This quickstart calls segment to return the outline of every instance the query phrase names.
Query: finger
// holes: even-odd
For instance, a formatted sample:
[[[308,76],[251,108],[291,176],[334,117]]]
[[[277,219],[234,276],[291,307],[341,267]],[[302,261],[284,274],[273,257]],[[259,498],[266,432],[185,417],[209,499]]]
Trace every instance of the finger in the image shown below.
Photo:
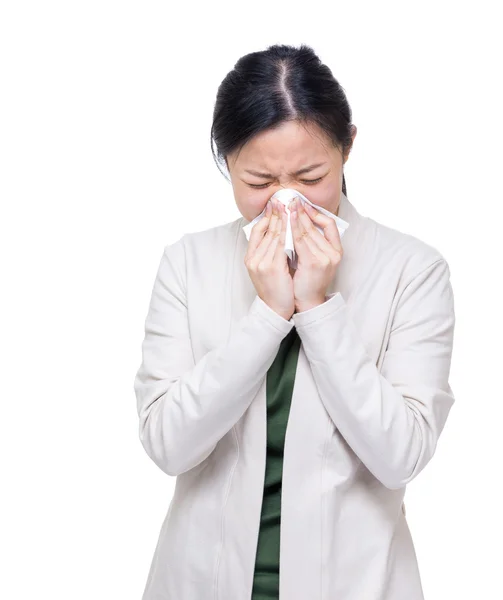
[[[322,235],[315,228],[311,221],[305,221],[306,217],[305,213],[303,220],[299,214],[299,208],[297,208],[292,223],[292,229],[296,246],[298,250],[299,260],[302,262],[311,263],[314,257],[318,262],[323,264],[328,261],[325,251],[312,238],[310,228],[314,228],[314,230],[318,235]],[[325,239],[325,244],[330,247],[330,246]]]
[[[291,212],[291,221],[292,233],[295,250],[298,255],[299,260],[303,262],[307,259],[312,258],[312,253],[309,247],[306,243],[306,239],[309,235],[304,235],[305,228],[303,224],[299,219],[298,210],[296,206]]]
[[[309,216],[313,223],[323,229],[325,239],[337,250],[341,250],[341,238],[335,220],[327,216],[308,205],[306,202],[304,206],[305,212]]]
[[[264,235],[268,228],[272,214],[272,208],[268,201],[265,208],[265,212],[262,218],[252,227],[249,240],[247,250],[249,254],[254,252],[264,236]]]
[[[274,243],[275,232],[280,225],[281,221],[276,201],[274,199],[271,203],[271,207],[272,213],[269,221],[269,225],[266,231],[253,254],[257,264],[261,263],[271,243]]]
[[[322,233],[316,228],[308,213],[308,210],[300,209],[299,221],[304,230],[308,232],[308,235],[304,236],[303,240],[314,256],[316,256],[321,264],[325,264],[331,261],[335,262],[339,259],[338,251],[330,241],[326,239]],[[327,219],[332,220],[324,215]]]
[[[332,256],[334,249],[332,245],[317,228],[311,219],[308,210],[303,210],[307,203],[304,205],[299,207],[298,212],[298,218],[300,225],[303,229],[303,230],[308,232],[308,235],[304,236],[304,240],[307,245],[316,256],[320,256],[320,253],[325,256]],[[337,258],[333,255],[334,260]]]
[[[268,262],[273,262],[278,260],[278,253],[281,249],[282,238],[284,239],[283,228],[286,232],[286,227],[284,224],[284,216],[280,206],[279,201],[276,206],[278,213],[278,219],[272,232],[272,240],[268,246],[266,254],[264,256],[264,260]],[[284,241],[283,242],[283,248],[284,246]]]
[[[253,226],[248,243],[247,252],[247,256],[251,256],[254,255],[259,245],[262,241],[270,225],[273,214],[272,205],[268,203],[266,206],[266,211],[262,218]]]
[[[327,245],[329,243],[322,233],[318,230],[313,221],[311,214],[307,208],[306,210],[306,206],[310,208],[307,203],[303,205],[299,204],[297,212],[299,221],[304,230],[307,230],[312,238],[318,242],[322,247]]]
[[[276,263],[285,264],[287,261],[287,255],[285,251],[286,234],[288,219],[288,215],[285,208],[283,204],[281,204],[281,216],[282,218],[280,234],[273,259]]]

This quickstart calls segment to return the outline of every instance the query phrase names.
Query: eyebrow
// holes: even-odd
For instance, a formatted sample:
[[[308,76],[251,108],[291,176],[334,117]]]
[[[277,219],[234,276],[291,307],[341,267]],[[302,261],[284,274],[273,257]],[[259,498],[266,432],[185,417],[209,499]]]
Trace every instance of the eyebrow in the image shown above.
[[[317,163],[303,168],[290,175],[295,175],[295,176],[303,174],[313,170],[318,167],[323,165],[327,163],[321,162],[323,163]],[[274,175],[267,173],[263,173],[252,170],[245,170],[246,172],[251,174],[260,178],[274,178]]]

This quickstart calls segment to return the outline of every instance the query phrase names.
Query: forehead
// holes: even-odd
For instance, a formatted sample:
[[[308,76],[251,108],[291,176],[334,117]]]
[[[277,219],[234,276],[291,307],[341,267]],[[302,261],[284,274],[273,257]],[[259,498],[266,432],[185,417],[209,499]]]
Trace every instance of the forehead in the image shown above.
[[[296,121],[287,121],[275,128],[267,130],[256,135],[237,153],[231,156],[231,163],[238,168],[246,168],[250,167],[271,169],[284,167],[290,169],[300,168],[307,163],[332,161],[338,153],[324,132],[314,124],[302,124]]]

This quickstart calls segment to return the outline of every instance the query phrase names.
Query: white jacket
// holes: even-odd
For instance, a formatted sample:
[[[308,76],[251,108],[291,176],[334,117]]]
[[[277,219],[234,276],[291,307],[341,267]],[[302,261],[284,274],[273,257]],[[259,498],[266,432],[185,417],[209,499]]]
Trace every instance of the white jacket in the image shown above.
[[[449,379],[455,317],[449,267],[441,253],[426,243],[361,215],[343,194],[338,215],[351,224],[342,238],[344,253],[325,303],[285,321],[258,297],[243,260],[248,243],[242,228],[248,221],[243,218],[210,229],[187,234],[163,249],[145,325],[141,364],[134,382],[139,418],[139,437],[148,455],[166,474],[177,477],[174,495],[161,528],[142,600],[250,600],[260,520],[266,453],[266,375],[282,340],[294,325],[302,339],[285,442],[282,487],[280,570],[280,600],[424,600],[420,576],[403,503],[406,486],[430,462],[454,400]]]

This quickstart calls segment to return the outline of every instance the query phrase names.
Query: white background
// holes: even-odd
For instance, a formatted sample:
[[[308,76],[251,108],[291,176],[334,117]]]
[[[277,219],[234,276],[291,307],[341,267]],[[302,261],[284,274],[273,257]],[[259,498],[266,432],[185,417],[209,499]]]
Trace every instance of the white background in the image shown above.
[[[451,385],[457,397],[433,460],[408,487],[405,501],[427,600],[503,597],[502,563],[502,364],[501,251],[502,156],[501,23],[497,18],[498,2],[315,2],[182,3],[99,0],[27,2],[3,1],[0,11],[0,163],[2,302],[1,319],[2,411],[0,445],[2,467],[0,596],[6,599],[139,600],[174,483],[148,458],[139,441],[133,380],[140,363],[144,321],[155,274],[164,246],[188,232],[209,228],[239,217],[231,187],[212,161],[209,130],[217,87],[240,56],[275,43],[310,44],[345,88],[359,132],[345,171],[349,199],[361,213],[437,246],[450,264],[457,315]]]

